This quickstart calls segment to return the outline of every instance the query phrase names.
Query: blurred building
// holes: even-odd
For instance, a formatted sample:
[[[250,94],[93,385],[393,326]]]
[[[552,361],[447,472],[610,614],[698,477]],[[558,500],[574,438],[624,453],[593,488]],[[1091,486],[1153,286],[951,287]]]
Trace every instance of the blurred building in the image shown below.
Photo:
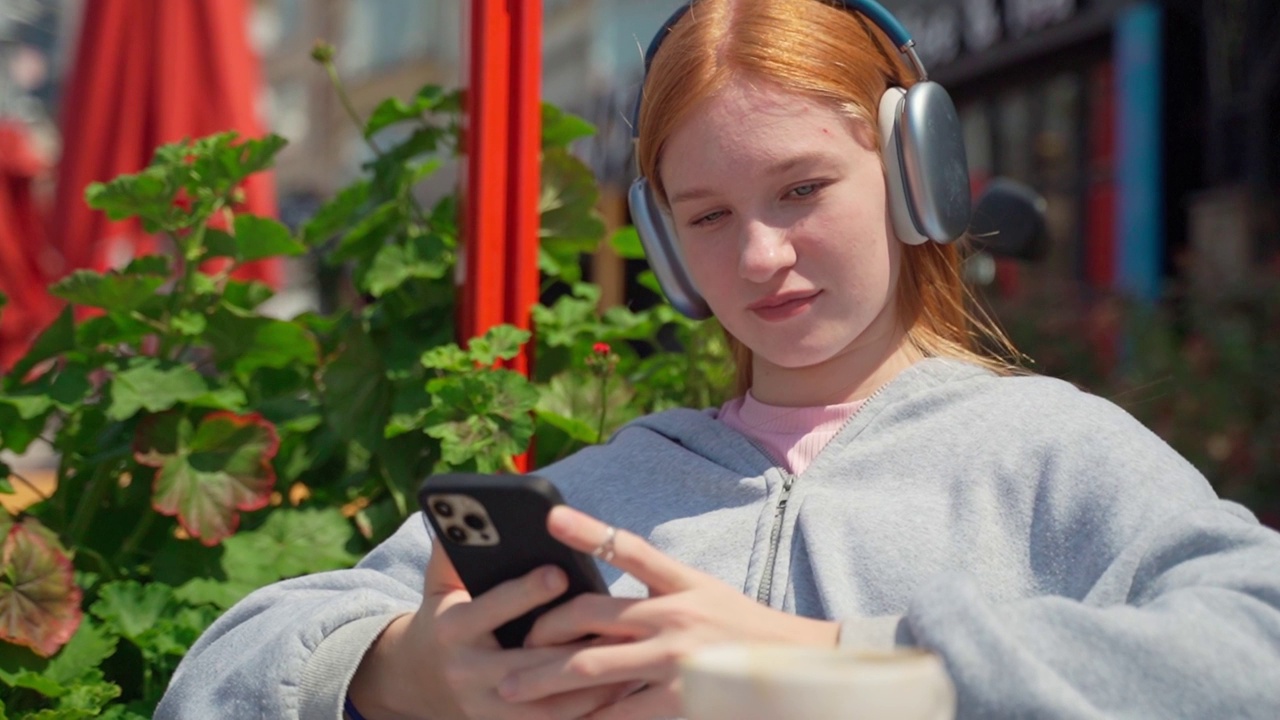
[[[1045,264],[1006,276],[1007,284],[1081,281],[1094,288],[1117,288],[1150,299],[1169,295],[1172,278],[1204,297],[1246,288],[1256,266],[1280,253],[1280,221],[1276,205],[1280,174],[1280,5],[1272,0],[889,0],[888,4],[912,31],[933,77],[949,89],[961,113],[975,182],[999,174],[1030,183],[1049,198],[1052,250]]]

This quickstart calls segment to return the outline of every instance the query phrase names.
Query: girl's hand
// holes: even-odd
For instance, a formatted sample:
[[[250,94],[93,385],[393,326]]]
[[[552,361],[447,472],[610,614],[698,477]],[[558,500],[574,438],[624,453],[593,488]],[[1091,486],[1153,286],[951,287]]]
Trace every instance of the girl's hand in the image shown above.
[[[494,629],[564,593],[568,582],[561,570],[549,566],[500,585],[473,599],[463,586],[444,551],[434,550],[426,571],[423,602],[417,612],[395,619],[366,654],[350,686],[350,695],[358,710],[370,720],[386,718],[430,718],[434,720],[503,720],[507,719],[560,720],[578,719],[624,695],[627,688],[598,684],[589,688],[545,695],[528,701],[508,701],[498,696],[497,686],[503,677],[523,669],[564,662],[585,643],[564,647],[503,650],[492,635]]]
[[[650,599],[632,600],[584,594],[539,618],[528,637],[526,647],[546,649],[592,634],[607,637],[619,642],[604,646],[590,646],[511,670],[499,686],[500,697],[512,702],[534,702],[573,692],[584,692],[603,686],[644,686],[638,692],[589,716],[595,720],[616,720],[680,716],[678,661],[700,647],[713,643],[750,641],[835,646],[839,627],[836,623],[798,617],[762,606],[736,589],[668,557],[632,533],[616,531],[610,563],[645,583],[650,591]],[[610,532],[606,524],[562,505],[554,509],[547,523],[553,536],[579,551],[592,552],[600,548]]]

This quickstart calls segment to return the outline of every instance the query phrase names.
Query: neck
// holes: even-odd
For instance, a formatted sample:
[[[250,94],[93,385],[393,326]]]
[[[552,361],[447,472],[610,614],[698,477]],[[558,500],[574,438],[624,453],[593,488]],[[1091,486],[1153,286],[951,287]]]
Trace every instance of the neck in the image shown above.
[[[865,398],[923,357],[907,340],[905,331],[896,328],[889,336],[881,338],[879,342],[852,345],[824,362],[800,368],[785,368],[767,362],[757,355],[753,357],[751,394],[756,400],[769,405],[797,407],[812,407],[840,404]]]

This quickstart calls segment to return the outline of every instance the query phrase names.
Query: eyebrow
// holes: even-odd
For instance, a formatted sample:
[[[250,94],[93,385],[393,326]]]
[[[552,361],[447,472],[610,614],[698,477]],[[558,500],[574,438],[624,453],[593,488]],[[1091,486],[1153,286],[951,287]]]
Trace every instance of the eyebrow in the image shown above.
[[[824,162],[830,158],[826,152],[816,151],[795,156],[776,162],[765,169],[765,175],[772,176],[785,174],[800,166]],[[702,199],[716,194],[709,188],[700,188],[696,187],[683,190],[670,196],[669,203],[673,205],[685,201]]]

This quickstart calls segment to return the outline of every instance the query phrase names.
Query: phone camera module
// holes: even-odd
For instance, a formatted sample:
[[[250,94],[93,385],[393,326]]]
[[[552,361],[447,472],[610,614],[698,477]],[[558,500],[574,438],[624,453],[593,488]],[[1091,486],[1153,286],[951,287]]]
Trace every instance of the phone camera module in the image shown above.
[[[446,533],[447,537],[451,540],[458,543],[463,543],[467,541],[468,535],[466,531],[460,527],[456,526],[451,526],[447,528]]]
[[[485,519],[476,514],[470,513],[464,516],[463,520],[466,525],[472,529],[478,531],[485,529],[486,525]]]
[[[446,518],[454,516],[454,510],[451,504],[443,500],[438,500],[432,506],[435,512],[438,516]]]

